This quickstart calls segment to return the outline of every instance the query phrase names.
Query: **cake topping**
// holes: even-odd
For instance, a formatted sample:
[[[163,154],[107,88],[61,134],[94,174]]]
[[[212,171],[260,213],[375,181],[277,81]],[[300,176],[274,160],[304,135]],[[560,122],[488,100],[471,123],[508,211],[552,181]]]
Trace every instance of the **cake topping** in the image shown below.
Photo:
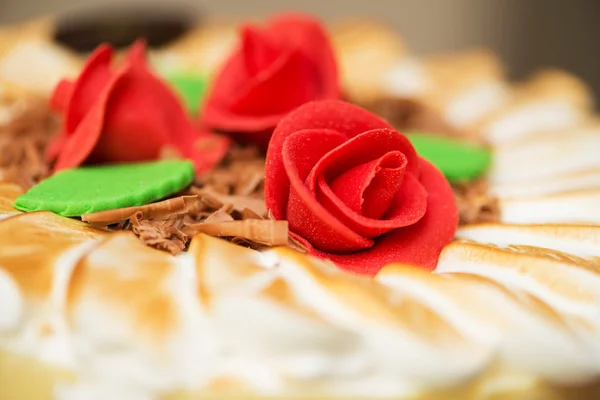
[[[130,216],[130,225],[131,229],[145,245],[166,251],[172,254],[177,254],[185,248],[189,237],[177,226],[179,221],[174,219],[145,221],[141,219],[141,213],[137,212]]]
[[[468,182],[478,177],[485,172],[491,162],[491,151],[484,147],[463,140],[453,139],[437,135],[420,133],[409,133],[407,136],[415,147],[418,154],[432,163],[441,170],[449,181],[453,183],[458,182]]]
[[[497,198],[496,198],[489,193],[489,187],[488,182],[484,179],[480,179],[474,181],[458,183],[454,184],[453,187],[458,209],[461,224],[467,224],[497,222],[500,220],[500,206]]]
[[[48,176],[50,169],[44,155],[44,150],[52,135],[56,130],[58,124],[55,117],[44,103],[38,100],[31,99],[24,102],[21,112],[5,125],[0,125],[0,174],[1,180],[16,183],[26,189],[36,184],[42,179]]]
[[[303,244],[310,254],[330,259],[342,267],[355,272],[374,274],[384,265],[393,262],[400,262],[433,268],[441,249],[452,240],[458,223],[458,214],[451,187],[440,172],[427,161],[419,157],[408,139],[376,116],[360,108],[341,101],[331,100],[309,103],[290,113],[276,128],[267,153],[265,193],[266,204],[275,219],[287,219],[294,238]]]
[[[198,211],[202,208],[202,199],[194,195],[188,196],[181,196],[145,205],[113,209],[87,214],[81,216],[82,221],[96,224],[100,223],[108,225],[121,222],[131,218],[133,215],[137,215],[137,219],[145,218],[156,219],[163,219]]]
[[[207,131],[195,128],[171,89],[148,69],[145,62],[145,43],[139,40],[130,49],[123,64],[117,68],[110,67],[114,51],[106,45],[101,46],[91,55],[76,82],[64,80],[56,87],[51,102],[52,106],[64,114],[64,124],[62,132],[50,145],[47,152],[49,159],[56,159],[55,170],[75,167],[84,163],[129,162],[158,159],[164,147],[176,149],[180,155],[193,161],[197,172],[204,172],[220,161],[229,147],[229,142],[226,138],[214,136]],[[197,145],[210,138],[210,149]]]
[[[325,31],[320,22],[309,16],[297,14],[287,14],[274,17],[262,27],[246,26],[241,31],[241,46],[229,58],[219,73],[207,98],[203,112],[203,120],[207,126],[220,130],[238,134],[242,139],[266,147],[274,127],[291,110],[311,100],[338,98],[340,93],[336,63],[331,45]]]
[[[51,211],[63,216],[79,216],[90,213],[122,207],[146,204],[163,198],[183,189],[193,181],[194,173],[192,164],[187,161],[179,161],[169,160],[144,163],[84,167],[62,171],[45,180],[17,199],[15,207],[23,211],[46,210]]]
[[[241,209],[226,201],[227,195],[213,195],[207,190],[192,186],[188,191],[196,194],[176,197],[139,207],[130,207],[105,211],[82,216],[83,220],[110,230],[130,229],[147,245],[176,254],[185,249],[190,239],[199,232],[213,236],[229,238],[234,243],[248,247],[257,248],[286,245],[303,249],[289,238],[287,221],[277,221],[265,218],[260,214],[249,208]]]

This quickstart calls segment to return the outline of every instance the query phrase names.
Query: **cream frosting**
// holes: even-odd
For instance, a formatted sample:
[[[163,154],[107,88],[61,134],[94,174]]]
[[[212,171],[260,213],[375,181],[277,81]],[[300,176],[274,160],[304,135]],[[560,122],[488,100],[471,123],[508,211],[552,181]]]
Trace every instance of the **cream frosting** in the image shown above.
[[[593,343],[588,328],[576,332],[535,305],[528,305],[494,282],[516,284],[517,288],[540,298],[558,311],[579,319],[595,318],[600,298],[591,298],[591,304],[571,296],[575,284],[583,294],[600,293],[600,276],[584,269],[569,267],[561,261],[541,261],[536,258],[526,259],[527,268],[501,270],[518,259],[489,257],[479,251],[444,251],[436,276],[420,270],[386,268],[374,283],[368,278],[349,276],[326,263],[309,259],[288,250],[274,250],[262,254],[233,248],[218,239],[196,238],[190,252],[176,258],[139,246],[133,237],[125,233],[100,242],[94,239],[75,247],[57,259],[52,288],[45,305],[27,322],[28,352],[56,365],[69,366],[78,372],[78,383],[58,386],[56,395],[59,400],[88,400],[94,391],[120,399],[153,399],[174,389],[208,390],[216,380],[231,379],[257,393],[277,395],[315,388],[320,393],[339,395],[400,396],[416,395],[432,389],[461,384],[497,363],[506,371],[522,370],[533,377],[568,383],[597,376],[600,371],[596,354],[585,350]],[[561,234],[574,242],[567,249],[585,248],[591,253],[593,232],[580,237],[568,232]],[[43,323],[52,325],[54,341],[41,341],[34,333],[39,332]],[[566,290],[555,286],[544,276],[551,271],[570,283]],[[533,239],[518,239],[522,244],[543,244],[543,231],[532,231]],[[115,265],[113,257],[128,247],[132,254]],[[457,272],[486,276],[489,281],[459,276]],[[140,318],[148,311],[153,321]],[[17,349],[15,340],[8,346]]]
[[[415,274],[384,272],[378,279],[399,291],[410,293],[435,308],[448,322],[468,335],[474,342],[483,343],[496,350],[495,354],[502,367],[512,370],[528,371],[531,375],[555,381],[568,381],[588,374],[595,375],[597,367],[592,356],[587,353],[585,345],[574,333],[566,330],[557,323],[509,297],[500,289],[495,289],[489,282],[472,280],[465,282],[450,275],[442,276],[423,276],[421,271]],[[564,364],[560,366],[548,362],[548,360],[560,359]],[[568,364],[568,373],[563,369]],[[445,270],[443,264],[440,271]]]
[[[500,199],[499,203],[501,210],[501,222],[511,224],[600,224],[600,189],[589,190],[563,193],[550,196],[520,198]]]
[[[61,78],[77,75],[79,65],[75,58],[65,50],[48,41],[40,40],[27,40],[18,43],[9,49],[7,54],[0,58],[0,77],[6,81],[35,93],[49,95]]]
[[[455,96],[445,107],[444,114],[447,121],[452,125],[458,128],[466,128],[476,123],[481,119],[499,109],[504,105],[509,98],[509,92],[508,85],[501,81],[491,81],[482,83]]]
[[[60,367],[75,368],[76,362],[71,346],[72,346],[70,334],[67,322],[65,318],[66,295],[72,270],[81,257],[97,245],[97,240],[90,239],[64,252],[55,262],[53,266],[51,290],[46,299],[42,299],[43,305],[29,316],[19,334],[10,340],[11,346],[21,353],[38,357],[43,362]]]
[[[492,167],[489,176],[490,181],[495,184],[525,182],[532,182],[538,180],[551,180],[557,176],[587,171],[600,168],[600,161],[597,155],[600,150],[600,140],[599,131],[595,130],[569,130],[561,136],[545,137],[509,146],[502,146],[496,147],[493,154],[494,158]]]
[[[544,225],[516,225],[494,224],[480,224],[461,227],[457,232],[457,238],[506,247],[512,245],[521,245],[555,250],[565,253],[587,258],[600,257],[600,227],[592,226],[562,225],[558,226]]]
[[[2,335],[12,331],[18,327],[23,317],[24,300],[20,290],[15,281],[5,272],[0,267],[0,311],[0,335]]]
[[[493,143],[504,143],[521,139],[534,134],[548,130],[557,130],[574,126],[583,120],[585,115],[583,111],[571,103],[560,99],[541,99],[535,101],[533,100],[505,111],[500,117],[494,119],[487,125],[483,127],[482,134],[486,139]]]
[[[499,198],[504,198],[508,199],[515,198],[538,197],[546,195],[555,195],[564,192],[583,191],[600,187],[600,169],[594,169],[592,170],[563,174],[532,180],[492,184],[490,188],[490,193]]]
[[[431,83],[426,70],[421,61],[414,58],[407,58],[402,60],[383,77],[383,86],[388,94],[399,97],[413,97],[423,94],[428,88]]]

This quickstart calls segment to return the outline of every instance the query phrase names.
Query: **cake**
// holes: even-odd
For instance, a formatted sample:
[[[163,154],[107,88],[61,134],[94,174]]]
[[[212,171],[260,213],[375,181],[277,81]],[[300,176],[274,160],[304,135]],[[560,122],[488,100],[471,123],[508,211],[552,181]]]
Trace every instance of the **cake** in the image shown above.
[[[590,88],[567,71],[545,69],[518,83],[507,81],[501,61],[485,48],[427,56],[413,55],[398,34],[374,21],[346,20],[326,26],[311,15],[283,14],[238,29],[238,22],[203,23],[178,41],[148,51],[140,39],[123,52],[102,44],[91,54],[81,55],[52,39],[52,21],[7,28],[0,35],[0,399],[82,399],[323,398],[475,399],[592,399],[600,396],[600,172],[595,157],[600,144]],[[209,91],[189,91],[204,79]],[[364,67],[364,54],[373,55],[371,71]]]

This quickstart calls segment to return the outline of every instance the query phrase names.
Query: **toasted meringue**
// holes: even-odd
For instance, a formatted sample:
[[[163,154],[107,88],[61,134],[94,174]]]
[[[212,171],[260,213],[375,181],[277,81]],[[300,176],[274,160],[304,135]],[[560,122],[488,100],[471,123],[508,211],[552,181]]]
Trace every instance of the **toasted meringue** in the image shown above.
[[[212,77],[226,60],[229,55],[239,43],[238,36],[238,21],[234,20],[204,22],[170,45],[154,53],[152,60],[161,70],[170,71],[197,71]]]
[[[521,246],[501,248],[488,245],[460,242],[446,246],[440,257],[436,272],[441,273],[458,272],[484,276],[515,290],[521,290],[538,298],[559,312],[569,315],[587,318],[589,322],[593,322],[595,331],[600,328],[600,276],[597,261],[587,261],[553,251],[533,247]]]
[[[545,196],[499,199],[499,205],[501,209],[501,222],[513,224],[600,224],[600,187],[595,189],[574,191],[561,193]]]
[[[485,117],[499,109],[509,98],[509,86],[504,80],[504,72],[501,62],[490,52],[483,49],[473,49],[455,53],[434,55],[420,59],[414,58],[406,58],[397,64],[385,78],[388,95],[397,97],[413,99],[434,109],[453,127],[460,130],[469,130]]]
[[[79,72],[82,62],[79,58],[67,50],[48,40],[36,39],[16,41],[0,55],[0,79],[5,80],[32,93],[47,97],[62,78],[75,77]]]
[[[338,21],[331,26],[331,35],[334,48],[337,54],[344,93],[352,100],[360,104],[368,104],[380,98],[384,91],[384,86],[381,80],[381,76],[385,76],[393,66],[405,57],[407,52],[406,46],[402,39],[397,33],[377,22],[360,18],[350,18]]]
[[[512,245],[521,245],[554,250],[586,258],[593,257],[600,257],[600,226],[562,225],[520,225],[498,224],[479,224],[460,227],[457,233],[457,238],[483,243],[487,243],[504,247]]]
[[[485,139],[493,143],[503,143],[520,140],[527,137],[550,130],[567,129],[585,121],[592,106],[592,94],[587,85],[572,75],[562,71],[553,69],[540,71],[519,87],[517,87],[514,96],[504,107],[487,117],[478,128]]]

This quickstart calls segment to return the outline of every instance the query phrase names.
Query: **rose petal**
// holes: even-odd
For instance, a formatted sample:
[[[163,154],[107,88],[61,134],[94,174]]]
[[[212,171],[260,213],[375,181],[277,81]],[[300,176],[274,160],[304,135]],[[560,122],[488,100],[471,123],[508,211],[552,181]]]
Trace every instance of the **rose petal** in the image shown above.
[[[180,128],[175,126],[167,127],[164,115],[169,112],[160,101],[163,110],[156,112],[155,104],[160,95],[146,77],[138,73],[133,73],[132,68],[127,68],[120,74],[120,78],[115,84],[110,86],[105,113],[104,126],[102,133],[88,161],[93,162],[133,162],[143,160],[158,159],[163,144],[170,143],[169,134],[176,132]],[[168,117],[175,119],[179,117],[175,114]]]
[[[406,164],[406,159],[400,151],[391,151],[372,161],[354,167],[335,178],[330,184],[331,190],[354,212],[373,219],[379,219],[385,214],[401,184]],[[325,183],[325,178],[321,175],[320,179]]]
[[[61,79],[51,95],[49,103],[51,108],[56,111],[62,113],[66,112],[71,97],[75,86],[74,82],[66,79]]]
[[[93,53],[87,61],[81,73],[74,84],[68,104],[67,115],[65,122],[66,132],[71,135],[77,128],[79,124],[97,99],[98,95],[107,84],[111,78],[110,64],[113,56],[113,51],[111,47],[107,45],[100,45]]]
[[[298,13],[285,13],[274,18],[270,21],[269,30],[275,35],[284,35],[286,41],[295,45],[305,56],[305,58],[317,63],[319,67],[319,73],[314,78],[319,80],[320,96],[321,99],[336,99],[340,97],[340,91],[336,58],[332,47],[329,43],[329,38],[326,33],[327,29],[315,18]]]
[[[335,57],[325,30],[313,17],[299,14],[286,14],[272,19],[266,26],[263,32],[271,42],[275,42],[281,46],[281,55],[266,68],[257,75],[254,67],[249,69],[243,52],[247,52],[246,45],[256,48],[261,38],[253,37],[254,43],[248,42],[227,61],[218,75],[204,104],[203,123],[218,130],[236,132],[244,138],[254,142],[255,132],[259,132],[259,142],[265,147],[275,125],[294,108],[310,100],[338,98],[340,92]]]
[[[390,152],[396,151],[402,154],[406,161],[404,168],[406,172],[413,173],[418,170],[418,158],[412,146],[406,136],[394,130],[393,129],[375,129],[364,132],[352,137],[346,142],[324,156],[318,163],[311,178],[310,185],[314,185],[317,176],[324,175],[327,181],[332,180],[351,169],[355,167],[377,159]]]
[[[215,152],[208,155],[206,151],[195,147],[198,138],[205,138],[210,135],[206,130],[202,137],[187,117],[183,108],[176,96],[167,85],[151,73],[146,66],[144,61],[145,41],[137,41],[127,55],[125,64],[112,74],[102,89],[86,96],[95,95],[94,100],[74,132],[66,138],[62,136],[56,140],[62,144],[55,167],[55,171],[80,165],[84,162],[131,162],[158,158],[162,149],[166,146],[173,146],[184,156],[194,161],[198,173],[213,166],[225,153],[230,143],[227,139],[215,137]],[[92,89],[90,85],[79,79],[82,88]],[[98,84],[100,73],[91,78]]]
[[[126,60],[125,65],[131,68],[136,69],[147,70],[146,61],[146,52],[147,44],[145,39],[137,39],[130,47],[126,55]]]
[[[358,235],[338,220],[319,204],[304,185],[304,181],[323,154],[337,147],[346,140],[345,136],[335,131],[318,129],[300,131],[288,137],[283,148],[283,155],[284,167],[290,179],[289,199],[286,212],[290,230],[299,234],[320,248],[328,251],[343,252],[354,251],[371,247],[373,242]]]
[[[416,178],[407,183],[408,186],[399,192],[387,219],[383,220],[371,219],[353,211],[329,187],[326,182],[332,180],[357,166],[379,158],[392,151],[402,152],[407,151],[410,155],[412,148],[403,134],[387,129],[378,129],[361,133],[323,156],[315,166],[307,179],[306,184],[312,196],[322,202],[326,208],[346,225],[360,235],[366,238],[373,238],[394,229],[410,225],[416,222],[426,213],[426,193],[421,187]],[[406,175],[412,176],[412,172],[406,171]],[[409,158],[405,156],[407,168]],[[405,213],[400,207],[406,207]],[[318,185],[318,178],[322,178]]]
[[[106,108],[108,98],[110,94],[110,89],[112,85],[116,84],[123,75],[119,75],[110,82],[98,96],[98,100],[95,105],[87,113],[79,124],[76,130],[66,139],[55,164],[54,169],[55,172],[63,169],[72,168],[82,164],[88,158],[98,141],[104,125],[104,119]]]
[[[113,54],[113,50],[107,45],[100,45],[92,54],[88,59],[76,81],[61,80],[55,89],[50,100],[50,104],[52,108],[66,115],[64,123],[64,128],[59,135],[55,136],[46,149],[46,157],[50,160],[55,160],[58,156],[68,136],[72,135],[81,121],[97,99],[98,95],[108,82],[111,74],[110,68],[110,64]]]
[[[241,35],[242,41],[242,56],[245,63],[247,73],[249,77],[253,77],[273,64],[282,53],[281,45],[275,42],[275,38],[271,38],[267,33],[251,26],[243,26]]]
[[[282,151],[283,144],[287,137],[296,132],[305,129],[330,129],[341,133],[350,138],[367,131],[375,129],[393,129],[388,123],[375,115],[357,106],[338,100],[325,100],[305,104],[289,114],[280,122],[274,132],[270,142],[266,160],[266,170],[265,191],[266,203],[276,219],[283,219],[285,210],[290,183],[283,166]],[[407,171],[418,175],[418,166],[416,153],[412,145],[403,151],[408,160]]]
[[[250,115],[257,117],[264,115],[269,116],[274,114],[282,116],[291,110],[313,99],[319,98],[316,85],[291,85],[290,82],[313,82],[318,74],[315,64],[305,58],[296,50],[288,49],[269,68],[264,69],[249,82],[246,88],[241,90],[234,103],[230,106],[230,110],[234,113],[242,115]],[[282,93],[282,87],[287,88]]]
[[[366,250],[348,254],[333,254],[320,251],[311,246],[308,241],[297,235],[292,235],[294,239],[306,248],[309,254],[333,261],[342,269],[362,274],[375,275],[382,267],[391,263],[401,263],[421,266],[431,270],[435,268],[440,253],[444,246],[453,240],[458,223],[458,212],[451,187],[439,170],[428,162],[422,159],[420,165],[421,173],[420,182],[428,193],[427,204],[427,212],[424,217],[415,224],[408,227],[396,230],[376,240],[374,246]]]
[[[396,229],[412,225],[421,219],[427,211],[427,193],[421,184],[411,173],[406,173],[401,186],[393,198],[385,219],[371,219],[355,212],[348,207],[333,193],[331,189],[323,179],[319,179],[317,183],[317,199],[325,208],[348,227],[358,234],[366,238],[374,238]]]

